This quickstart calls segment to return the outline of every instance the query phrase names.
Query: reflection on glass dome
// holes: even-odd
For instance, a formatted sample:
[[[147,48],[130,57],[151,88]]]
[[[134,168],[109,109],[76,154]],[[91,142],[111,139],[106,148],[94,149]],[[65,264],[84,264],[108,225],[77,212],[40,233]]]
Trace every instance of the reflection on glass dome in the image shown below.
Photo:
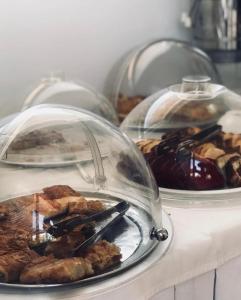
[[[201,198],[205,195],[213,195],[206,190],[222,190],[224,194],[232,188],[234,193],[240,193],[241,189],[241,129],[239,125],[241,113],[241,97],[220,85],[210,83],[210,79],[204,76],[185,77],[182,84],[174,85],[151,96],[136,107],[128,116],[122,124],[121,129],[135,141],[144,154],[153,172],[159,186],[168,193],[172,193],[170,189],[181,190],[186,190],[186,194],[180,191],[181,197],[195,195],[188,190],[207,191],[199,194]]]
[[[103,117],[104,118],[117,125],[118,123],[117,116],[115,111],[111,103],[101,94],[96,92],[93,88],[89,86],[85,83],[77,83],[72,81],[68,81],[64,79],[64,75],[56,74],[58,75],[53,74],[47,78],[42,79],[40,83],[27,97],[24,102],[22,110],[24,110],[32,106],[39,104],[44,104],[48,103],[55,104],[70,105],[79,108],[85,109]]]
[[[114,83],[109,84],[114,88],[110,96],[118,112],[120,120],[124,119],[132,109],[149,96],[163,88],[165,88],[172,84],[179,83],[184,76],[191,75],[196,75],[203,74],[212,78],[213,82],[220,82],[219,75],[212,61],[207,54],[200,49],[194,47],[186,42],[168,39],[154,41],[146,44],[132,51],[120,64]],[[111,73],[110,80],[114,77]]]
[[[42,104],[25,110],[0,129],[0,170],[1,174],[0,195],[0,234],[1,238],[0,252],[9,263],[9,267],[5,268],[0,261],[0,285],[33,285],[46,284],[46,286],[74,282],[88,282],[126,269],[135,264],[153,250],[160,240],[165,240],[168,236],[167,231],[162,227],[161,204],[157,187],[141,154],[132,142],[110,123],[86,111],[66,106]]]

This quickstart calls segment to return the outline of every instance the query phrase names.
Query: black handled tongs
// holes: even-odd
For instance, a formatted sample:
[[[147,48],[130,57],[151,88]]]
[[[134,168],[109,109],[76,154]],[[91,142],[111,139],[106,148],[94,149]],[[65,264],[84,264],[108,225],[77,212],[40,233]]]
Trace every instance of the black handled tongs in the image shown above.
[[[47,221],[52,225],[47,228],[46,232],[51,235],[55,237],[58,237],[63,235],[71,231],[77,226],[95,221],[99,221],[107,218],[111,216],[112,214],[117,213],[121,216],[125,214],[125,213],[129,207],[129,204],[125,201],[123,201],[110,208],[87,217],[84,217],[80,215],[61,221],[54,223],[54,216],[52,221],[50,216]]]
[[[194,134],[186,139],[182,138],[181,138],[177,135],[172,136],[160,142],[160,143],[157,148],[157,150],[158,154],[162,154],[168,152],[172,150],[176,150],[180,151],[184,149],[191,149],[189,148],[195,147],[208,140],[213,136],[214,136],[219,132],[221,131],[222,127],[216,124],[202,130],[198,133]]]
[[[98,229],[96,233],[95,233],[89,238],[79,245],[74,249],[73,250],[72,255],[78,255],[82,252],[84,251],[93,244],[97,242],[98,240],[102,239],[108,230],[111,230],[112,226],[116,224],[123,216],[129,208],[129,204],[125,201],[123,201],[116,205],[116,210],[113,214],[112,212],[112,216],[108,222],[106,223]]]
[[[198,146],[207,141],[221,131],[222,127],[221,125],[216,124],[212,126],[205,129],[204,129],[198,133],[193,135],[189,138],[186,140],[178,144],[177,151],[177,156],[182,156],[190,153],[191,149]]]
[[[78,253],[85,249],[98,240],[118,221],[120,220],[129,208],[129,203],[125,201],[121,201],[116,205],[110,208],[98,213],[92,215],[88,217],[78,216],[73,217],[66,220],[60,221],[48,227],[44,232],[40,232],[33,236],[33,240],[30,243],[30,247],[39,253],[43,253],[47,243],[53,241],[57,238],[73,230],[77,226],[82,224],[86,224],[90,222],[97,221],[105,221],[101,228],[88,239],[73,250],[73,255]],[[56,219],[60,216],[66,216],[66,212],[61,213],[61,214],[46,218],[45,222],[49,223],[48,225],[53,223],[51,218]]]

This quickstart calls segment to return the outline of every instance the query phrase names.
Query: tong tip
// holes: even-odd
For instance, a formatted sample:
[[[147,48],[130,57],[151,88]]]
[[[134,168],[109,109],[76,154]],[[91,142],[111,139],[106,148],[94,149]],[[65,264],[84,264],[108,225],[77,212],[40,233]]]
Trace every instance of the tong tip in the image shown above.
[[[124,213],[129,209],[130,205],[127,201],[122,201],[116,205],[116,211],[120,213]]]

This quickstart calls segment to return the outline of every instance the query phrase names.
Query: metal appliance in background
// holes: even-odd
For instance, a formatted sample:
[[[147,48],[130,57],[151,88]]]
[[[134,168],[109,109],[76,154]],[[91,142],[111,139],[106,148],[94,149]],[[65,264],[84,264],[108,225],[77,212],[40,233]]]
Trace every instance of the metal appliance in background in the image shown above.
[[[216,64],[221,76],[222,80],[226,86],[241,93],[241,12],[241,1],[237,0],[193,0],[189,13],[183,13],[182,18],[184,25],[192,30],[192,38],[195,45],[207,52]]]

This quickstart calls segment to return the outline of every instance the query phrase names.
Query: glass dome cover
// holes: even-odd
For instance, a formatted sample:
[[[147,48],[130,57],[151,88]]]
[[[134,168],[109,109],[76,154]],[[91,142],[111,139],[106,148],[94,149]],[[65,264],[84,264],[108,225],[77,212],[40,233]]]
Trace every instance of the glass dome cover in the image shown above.
[[[241,128],[240,124],[241,110],[241,97],[220,85],[211,83],[209,78],[205,76],[190,76],[183,79],[182,84],[174,85],[151,96],[136,107],[122,123],[121,129],[135,141],[144,154],[151,168],[159,186],[164,195],[164,199],[171,200],[185,200],[189,203],[198,202],[227,200],[227,195],[231,193],[233,200],[239,200],[241,191]]]
[[[40,83],[26,98],[23,105],[22,110],[24,110],[32,106],[40,104],[48,104],[46,103],[54,104],[69,105],[80,108],[85,109],[102,117],[117,125],[118,121],[116,113],[113,106],[108,99],[91,87],[85,83],[81,82],[78,83],[70,80],[66,80],[64,73],[58,72],[60,73],[53,73],[48,77],[42,79]]]
[[[199,49],[185,42],[171,39],[162,39],[150,42],[130,52],[120,64],[116,76],[110,74],[110,78],[115,78],[115,82],[110,84],[113,88],[110,97],[119,114],[120,120],[123,120],[132,109],[147,97],[160,90],[169,86],[170,84],[179,83],[184,76],[191,75],[196,75],[203,74],[212,78],[213,82],[220,82],[219,75],[212,61],[206,53]]]
[[[0,237],[6,236],[6,240],[0,246],[0,253],[4,254],[5,261],[9,261],[10,267],[0,261],[0,285],[23,287],[46,287],[76,283],[86,283],[115,274],[132,266],[142,259],[155,248],[159,241],[163,240],[163,254],[171,240],[162,224],[161,202],[156,184],[141,154],[132,142],[110,123],[86,111],[66,106],[56,105],[37,105],[21,113],[0,129],[0,170],[1,174],[0,195]],[[15,257],[11,254],[14,248]],[[22,263],[18,264],[20,258]]]

